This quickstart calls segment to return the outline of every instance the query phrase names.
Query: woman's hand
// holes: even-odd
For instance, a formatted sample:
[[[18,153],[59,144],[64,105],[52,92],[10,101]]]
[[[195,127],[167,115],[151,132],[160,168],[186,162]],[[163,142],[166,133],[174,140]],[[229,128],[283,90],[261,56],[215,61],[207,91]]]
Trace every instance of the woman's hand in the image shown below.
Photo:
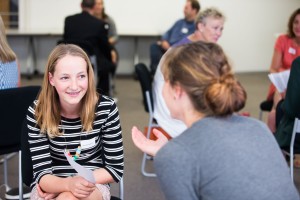
[[[57,194],[51,193],[47,193],[43,191],[42,190],[39,185],[38,183],[36,186],[39,197],[44,198],[42,199],[48,200],[55,199],[56,196],[57,198]]]
[[[154,140],[147,139],[141,131],[140,131],[134,126],[132,129],[132,139],[135,145],[141,150],[146,153],[150,155],[155,156],[156,154],[160,149],[160,148],[164,146],[168,141],[167,137],[162,133],[156,129],[153,130],[154,135],[158,138],[158,139],[154,141]]]
[[[95,190],[96,187],[95,184],[89,182],[82,177],[78,176],[74,176],[76,177],[69,177],[69,182],[68,186],[69,190],[75,197],[80,198],[85,198],[89,197],[91,193]]]

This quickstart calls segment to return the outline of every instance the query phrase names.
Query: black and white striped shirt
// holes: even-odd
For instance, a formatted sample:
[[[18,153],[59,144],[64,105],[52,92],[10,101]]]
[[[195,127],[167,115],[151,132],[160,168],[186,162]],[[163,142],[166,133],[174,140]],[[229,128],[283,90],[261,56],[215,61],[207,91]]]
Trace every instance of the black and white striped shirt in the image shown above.
[[[27,122],[31,155],[33,166],[33,181],[31,185],[32,189],[39,181],[43,175],[50,174],[60,177],[67,177],[77,173],[69,164],[64,154],[64,150],[68,149],[72,155],[75,155],[76,148],[80,145],[80,141],[95,139],[95,145],[89,148],[82,149],[80,157],[75,161],[89,169],[94,170],[103,167],[111,174],[115,181],[119,181],[123,174],[124,163],[123,146],[120,121],[118,110],[114,101],[110,98],[105,96],[100,96],[95,113],[95,119],[93,123],[93,130],[87,133],[81,131],[82,127],[80,118],[72,119],[61,117],[61,123],[59,126],[60,131],[64,131],[63,135],[51,139],[46,134],[40,134],[40,128],[36,123],[34,115],[34,106],[38,102],[36,101],[29,107],[27,115]],[[103,164],[102,154],[104,156],[105,164]]]

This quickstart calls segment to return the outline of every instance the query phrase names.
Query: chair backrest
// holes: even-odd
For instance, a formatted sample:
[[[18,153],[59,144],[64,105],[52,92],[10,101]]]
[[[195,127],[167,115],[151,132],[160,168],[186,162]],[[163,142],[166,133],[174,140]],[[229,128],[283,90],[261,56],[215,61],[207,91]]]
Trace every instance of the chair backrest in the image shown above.
[[[20,141],[21,127],[28,108],[31,103],[35,100],[40,89],[40,86],[26,86],[28,87],[9,88],[11,89],[0,90],[0,107],[1,113],[0,117],[1,131],[0,129],[1,137],[0,144],[1,148],[6,147],[8,149],[13,146],[16,148],[14,152],[20,150]],[[9,152],[3,152],[1,154],[11,153]]]
[[[21,159],[22,173],[22,177],[23,183],[29,187],[32,181],[33,177],[33,167],[31,158],[29,145],[28,138],[28,130],[26,118],[25,119],[24,121],[23,121],[21,133],[21,149],[22,155]]]
[[[150,98],[151,102],[151,106],[153,109],[153,105],[152,88],[152,80],[150,72],[144,63],[140,63],[135,65],[135,71],[139,80],[143,96],[144,107],[146,112],[149,112],[147,101],[146,93],[148,90]]]

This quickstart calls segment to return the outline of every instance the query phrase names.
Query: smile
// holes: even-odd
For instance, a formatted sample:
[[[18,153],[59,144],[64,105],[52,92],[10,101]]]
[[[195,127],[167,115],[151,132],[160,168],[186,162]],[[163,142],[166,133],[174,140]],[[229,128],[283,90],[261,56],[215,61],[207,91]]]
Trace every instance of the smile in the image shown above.
[[[65,92],[68,94],[72,96],[75,96],[79,94],[81,92],[79,91],[75,92]]]

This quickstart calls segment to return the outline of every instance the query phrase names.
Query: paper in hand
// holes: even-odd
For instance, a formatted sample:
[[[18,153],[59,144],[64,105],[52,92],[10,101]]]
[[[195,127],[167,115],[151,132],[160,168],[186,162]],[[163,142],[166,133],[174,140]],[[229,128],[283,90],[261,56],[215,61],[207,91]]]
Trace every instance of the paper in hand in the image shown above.
[[[286,70],[286,71],[276,73],[272,73],[268,75],[269,78],[276,88],[280,93],[284,92],[286,90],[289,78],[290,72],[290,70]]]
[[[78,175],[84,178],[88,181],[92,183],[96,183],[93,173],[93,171],[85,168],[77,163],[71,158],[73,157],[68,156],[68,155],[65,151],[64,153],[70,165],[77,171]]]

